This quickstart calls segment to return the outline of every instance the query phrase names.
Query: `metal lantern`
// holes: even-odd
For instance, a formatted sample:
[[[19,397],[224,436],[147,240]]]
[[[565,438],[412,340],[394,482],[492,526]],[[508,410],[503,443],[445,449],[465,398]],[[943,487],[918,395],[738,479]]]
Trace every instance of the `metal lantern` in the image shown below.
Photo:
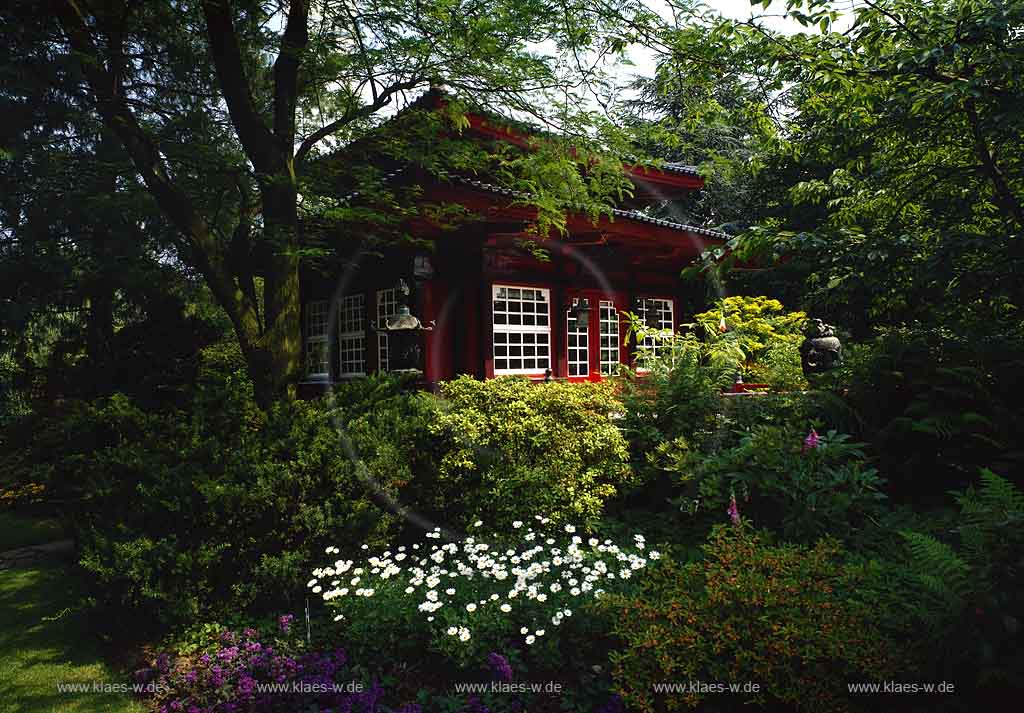
[[[805,332],[805,338],[800,348],[802,367],[805,376],[826,371],[842,363],[842,346],[840,341],[835,335],[835,328],[819,319],[811,319]]]
[[[590,311],[589,301],[585,298],[578,298],[567,310],[572,313],[574,318],[578,324],[586,325],[588,323]]]
[[[645,325],[649,329],[656,330],[661,328],[660,316],[657,301],[649,298],[638,298],[634,298],[634,307],[637,312],[641,314]]]
[[[388,335],[388,346],[390,353],[390,372],[410,372],[423,373],[423,334],[433,330],[433,321],[430,327],[425,327],[417,316],[412,315],[406,299],[410,291],[404,280],[399,280],[396,291],[401,295],[402,301],[395,315],[385,320],[384,326],[373,324],[373,330]]]

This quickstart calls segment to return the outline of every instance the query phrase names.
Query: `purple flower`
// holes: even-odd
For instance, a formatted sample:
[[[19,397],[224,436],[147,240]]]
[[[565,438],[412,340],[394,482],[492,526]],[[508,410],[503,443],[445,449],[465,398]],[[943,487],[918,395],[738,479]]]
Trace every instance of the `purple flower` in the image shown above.
[[[243,636],[246,638],[251,640],[256,638],[258,636],[258,632],[255,628],[248,627],[243,630]]]
[[[235,659],[239,653],[239,649],[235,646],[231,646],[222,650],[218,654],[218,658],[223,661],[229,662]]]
[[[492,673],[494,680],[504,682],[510,682],[513,678],[513,670],[507,658],[495,652],[490,652],[487,657],[487,661]]]
[[[278,621],[279,627],[282,632],[287,633],[289,632],[291,624],[294,618],[292,614],[286,614],[279,616]]]
[[[819,437],[814,428],[812,427],[803,444],[802,452],[806,452],[808,450],[817,448],[819,445]]]
[[[184,678],[185,682],[190,684],[195,683],[198,677],[197,670],[191,669],[185,673]]]
[[[243,674],[239,679],[237,685],[238,694],[245,698],[251,696],[256,686],[256,682],[249,674]]]
[[[463,709],[462,713],[490,713],[490,709],[477,697],[473,696],[467,702],[467,707]]]
[[[739,525],[740,521],[740,516],[734,494],[731,494],[727,512],[733,524]]]
[[[422,708],[419,704],[413,703],[408,703],[397,710],[396,713],[422,713]]]

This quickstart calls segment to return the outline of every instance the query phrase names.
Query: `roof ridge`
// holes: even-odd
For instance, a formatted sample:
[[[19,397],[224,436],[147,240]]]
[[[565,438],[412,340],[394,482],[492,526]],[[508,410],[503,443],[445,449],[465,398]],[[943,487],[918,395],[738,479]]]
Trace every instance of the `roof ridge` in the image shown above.
[[[726,234],[712,229],[689,225],[675,221],[650,216],[635,210],[628,210],[617,208],[612,208],[611,213],[617,216],[670,228],[709,236],[725,240],[730,236]],[[486,191],[519,198],[533,198],[532,194],[461,176],[455,176],[458,181]]]

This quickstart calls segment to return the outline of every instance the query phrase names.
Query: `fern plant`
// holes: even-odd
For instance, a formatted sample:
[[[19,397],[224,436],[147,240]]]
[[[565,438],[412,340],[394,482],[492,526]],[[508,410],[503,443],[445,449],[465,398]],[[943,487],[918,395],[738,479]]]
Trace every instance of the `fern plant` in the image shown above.
[[[860,594],[869,597],[887,626],[915,643],[917,664],[927,669],[922,675],[955,676],[966,684],[982,686],[993,683],[1024,685],[1024,653],[1020,623],[1024,609],[1024,493],[1005,478],[983,468],[979,485],[953,494],[960,509],[953,524],[933,533],[905,530],[899,532],[902,546],[889,550],[886,556],[865,565],[872,575]]]

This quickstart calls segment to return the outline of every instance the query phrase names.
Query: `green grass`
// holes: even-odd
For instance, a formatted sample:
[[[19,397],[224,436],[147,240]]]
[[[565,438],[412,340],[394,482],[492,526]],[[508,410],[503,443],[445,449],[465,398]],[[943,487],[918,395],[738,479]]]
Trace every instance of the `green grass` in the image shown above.
[[[118,684],[129,683],[127,676],[116,674],[101,660],[98,642],[87,631],[85,613],[75,608],[80,590],[76,581],[60,565],[44,565],[40,567],[0,571],[0,713],[142,713],[144,707],[124,694],[58,692],[57,683]],[[71,611],[57,616],[68,607]],[[59,617],[50,622],[45,617]]]
[[[0,510],[0,552],[21,547],[41,544],[62,539],[64,534],[60,524],[54,519],[46,519],[34,518],[16,514],[6,510]]]

